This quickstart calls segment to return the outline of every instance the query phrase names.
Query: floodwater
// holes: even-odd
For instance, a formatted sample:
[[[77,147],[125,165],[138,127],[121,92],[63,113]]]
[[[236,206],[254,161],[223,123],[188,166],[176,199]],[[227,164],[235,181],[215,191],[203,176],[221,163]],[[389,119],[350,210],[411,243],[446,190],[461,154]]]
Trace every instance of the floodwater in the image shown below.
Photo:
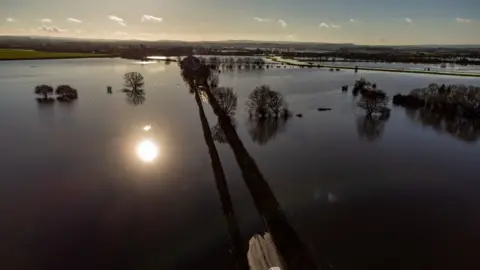
[[[305,60],[305,62],[311,62],[316,64],[325,65],[354,67],[357,66],[360,68],[370,68],[391,69],[421,71],[425,71],[428,69],[433,72],[459,73],[462,74],[480,74],[480,66],[476,65],[456,65],[448,64],[442,68],[440,64],[408,63],[401,63],[369,62],[359,61],[357,62],[352,60],[352,61],[345,62],[343,58],[339,58],[334,62],[328,62],[323,61],[319,62]],[[298,60],[303,60],[299,56]]]
[[[228,236],[195,101],[182,80],[177,65],[163,63],[143,65],[120,59],[79,59],[67,60],[0,62],[0,138],[0,199],[0,265],[2,269],[229,269]],[[392,107],[392,114],[387,121],[367,121],[350,93],[340,93],[341,86],[362,77],[374,82],[391,96],[433,83],[444,84],[459,83],[480,85],[480,79],[361,71],[357,75],[352,71],[331,72],[325,69],[277,68],[263,71],[221,72],[219,85],[233,87],[239,98],[235,120],[238,134],[270,185],[289,221],[316,260],[330,265],[331,269],[478,269],[478,253],[480,249],[480,188],[478,168],[480,153],[479,134],[432,123],[425,115]],[[245,244],[256,233],[265,233],[229,145],[217,143]],[[295,114],[303,114],[302,118],[293,117],[286,122],[268,122],[261,125],[250,120],[244,108],[245,100],[254,88],[265,83],[283,94]],[[68,84],[79,90],[79,99],[72,103],[37,104],[33,90],[37,84]],[[132,71],[140,72],[145,78],[145,97],[133,100],[121,92],[124,73]],[[209,105],[204,103],[210,126],[215,126],[217,121]],[[330,107],[333,111],[319,112],[318,107]],[[113,94],[107,94],[107,86],[112,86]]]

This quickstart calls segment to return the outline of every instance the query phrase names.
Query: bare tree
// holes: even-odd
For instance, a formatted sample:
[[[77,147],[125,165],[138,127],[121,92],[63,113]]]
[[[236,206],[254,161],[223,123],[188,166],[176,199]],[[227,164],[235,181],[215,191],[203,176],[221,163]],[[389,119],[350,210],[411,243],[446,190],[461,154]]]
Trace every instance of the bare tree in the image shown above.
[[[232,116],[235,114],[237,107],[238,99],[237,94],[233,92],[233,88],[227,87],[219,87],[211,90],[213,95],[219,104],[225,114]]]
[[[124,85],[126,89],[124,89],[125,92],[132,91],[136,91],[144,86],[144,79],[142,75],[140,73],[136,72],[129,72],[124,75],[124,79],[125,83]]]
[[[268,94],[268,106],[270,110],[271,113],[276,117],[278,117],[287,107],[287,105],[283,97],[280,93],[273,91],[269,91]]]
[[[386,97],[378,95],[374,95],[376,96],[363,96],[359,102],[357,103],[358,107],[359,107],[366,110],[367,116],[368,117],[372,117],[370,116],[374,113],[386,113],[388,109],[389,110],[386,106],[387,106],[388,99]]]
[[[263,86],[256,87],[254,91],[250,94],[248,100],[246,101],[246,105],[250,114],[262,118],[267,116],[268,112],[268,101],[269,97],[270,87],[266,85],[261,85]]]

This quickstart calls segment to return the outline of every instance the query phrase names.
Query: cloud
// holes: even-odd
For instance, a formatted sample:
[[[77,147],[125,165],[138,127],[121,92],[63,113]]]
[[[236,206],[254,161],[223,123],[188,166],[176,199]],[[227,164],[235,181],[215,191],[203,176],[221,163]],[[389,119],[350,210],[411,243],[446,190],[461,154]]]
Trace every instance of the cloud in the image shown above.
[[[471,23],[472,21],[471,19],[463,18],[458,17],[460,18],[456,18],[456,22],[461,23]]]
[[[118,24],[125,27],[128,25],[124,22],[119,21]]]
[[[279,18],[278,23],[284,28],[288,27],[287,26],[287,24],[284,20],[280,19]]]
[[[410,18],[407,17],[403,19],[405,20],[405,21],[410,24],[413,24],[413,20]]]
[[[141,19],[142,22],[149,21],[158,22],[162,22],[163,20],[162,18],[153,16],[151,15],[143,15]]]
[[[296,35],[292,34],[290,34],[285,37],[288,39],[296,39]]]
[[[10,18],[6,18],[6,21],[12,23],[10,22],[15,22],[16,20],[12,18],[8,17]]]
[[[67,21],[75,23],[82,23],[82,21],[74,18],[67,18]]]
[[[321,24],[320,22],[319,28],[330,28],[330,25],[326,24],[328,23],[323,22]]]
[[[330,24],[331,28],[335,28],[338,29],[342,27],[339,25],[331,24],[331,26]]]
[[[108,15],[108,19],[109,19],[116,22],[124,22],[124,21],[123,19],[119,17],[114,15],[110,15],[109,17]]]
[[[61,29],[55,26],[51,26],[43,25],[36,29],[38,31],[54,33],[67,32],[67,30]]]
[[[78,34],[80,34],[84,31],[80,30],[77,30],[75,32]]]
[[[39,20],[41,21],[39,22],[46,23],[52,23],[52,20],[48,18],[44,18]]]
[[[117,31],[113,33],[113,35],[120,36],[125,36],[129,35],[125,32],[121,31]]]
[[[254,21],[255,20],[259,22],[269,22],[272,20],[267,18],[254,17]]]
[[[351,18],[353,19],[348,20],[352,23],[356,23],[354,24],[359,23],[362,21],[355,19]]]

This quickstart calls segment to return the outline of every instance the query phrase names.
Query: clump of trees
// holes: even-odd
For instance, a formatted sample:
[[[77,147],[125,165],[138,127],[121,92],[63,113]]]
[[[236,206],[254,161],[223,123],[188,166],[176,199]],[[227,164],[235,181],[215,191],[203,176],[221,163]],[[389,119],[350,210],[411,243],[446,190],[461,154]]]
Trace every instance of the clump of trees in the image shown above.
[[[78,94],[77,90],[68,85],[62,85],[58,86],[55,92],[58,95],[57,100],[61,102],[70,102],[74,100],[78,99]]]
[[[249,96],[246,102],[246,106],[251,116],[254,116],[260,118],[265,118],[272,117],[276,118],[280,117],[287,117],[291,116],[291,112],[289,111],[288,106],[283,97],[280,93],[274,91],[267,85],[261,85],[263,86],[256,87],[252,93]]]
[[[54,87],[48,85],[37,85],[34,90],[35,94],[43,96],[41,98],[37,98],[38,103],[51,103],[56,100],[50,96],[55,92],[57,96],[57,100],[60,102],[71,102],[78,99],[78,91],[74,88],[68,85],[59,85],[54,92]]]
[[[407,96],[398,94],[394,96],[393,102],[394,104],[415,109],[421,108],[425,108],[430,111],[433,111],[437,113],[451,116],[468,118],[473,119],[480,119],[480,87],[472,86],[473,85],[467,86],[462,84],[456,85],[445,85],[431,84],[424,88],[419,88],[412,90]]]

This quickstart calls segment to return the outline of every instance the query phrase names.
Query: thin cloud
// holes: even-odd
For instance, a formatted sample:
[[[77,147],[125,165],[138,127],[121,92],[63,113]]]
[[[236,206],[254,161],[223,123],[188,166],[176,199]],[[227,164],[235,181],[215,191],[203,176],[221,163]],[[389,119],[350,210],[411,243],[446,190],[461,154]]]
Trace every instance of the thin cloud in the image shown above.
[[[286,21],[285,21],[281,19],[279,19],[278,22],[284,29],[285,27],[286,29],[287,25]]]
[[[296,39],[296,35],[292,34],[290,34],[285,37],[288,39]]]
[[[118,21],[120,22],[116,22],[120,25],[125,27],[128,25],[124,22]]]
[[[67,30],[61,29],[55,26],[51,26],[43,25],[36,29],[38,31],[45,32],[56,33],[67,32]]]
[[[163,20],[163,18],[157,17],[150,15],[143,15],[141,19],[141,22],[151,21],[156,22],[162,22]]]
[[[113,33],[113,35],[118,36],[125,36],[129,35],[125,32],[121,31],[117,31]]]
[[[407,17],[408,18],[404,18],[405,21],[410,24],[413,24],[413,20],[412,19]]]
[[[348,20],[352,23],[356,23],[354,24],[359,23],[362,21],[355,19],[351,18],[353,19]]]
[[[331,28],[333,28],[338,29],[342,27],[339,25],[331,24],[331,26],[330,24]]]
[[[272,20],[267,18],[254,17],[254,21],[255,20],[259,22],[269,22]]]
[[[82,21],[78,19],[72,18],[67,18],[67,21],[74,23],[82,23]]]
[[[109,19],[116,22],[124,22],[124,21],[123,19],[119,17],[114,15],[110,15],[109,17],[108,15],[108,19]]]
[[[10,18],[6,18],[6,21],[12,23],[10,22],[15,22],[16,20],[12,18],[8,17]]]
[[[321,24],[320,22],[319,28],[330,28],[330,25],[326,24],[328,23],[323,22]]]
[[[52,23],[52,20],[48,18],[44,18],[39,20],[41,21],[39,22],[46,23]]]
[[[472,21],[471,19],[463,18],[458,17],[460,18],[456,18],[456,22],[461,23],[471,23]]]

